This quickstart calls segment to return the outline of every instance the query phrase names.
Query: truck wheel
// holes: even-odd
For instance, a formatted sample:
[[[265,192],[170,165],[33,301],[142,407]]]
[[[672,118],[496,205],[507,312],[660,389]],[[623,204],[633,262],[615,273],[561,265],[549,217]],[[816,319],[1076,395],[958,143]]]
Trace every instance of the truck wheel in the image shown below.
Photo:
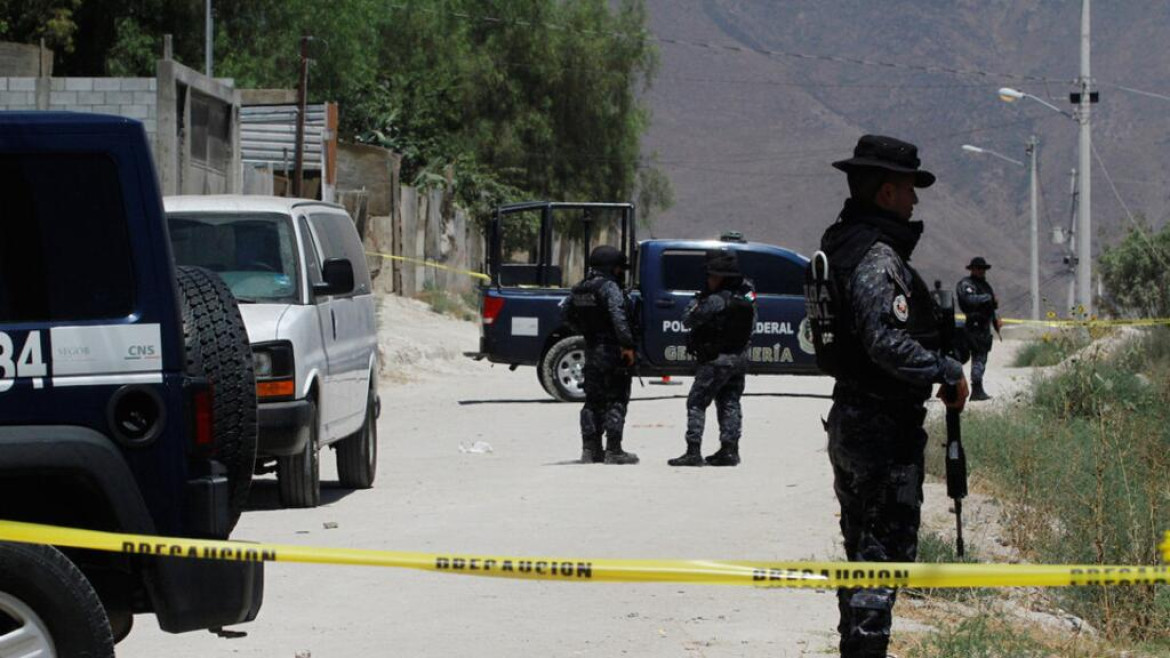
[[[543,366],[543,358],[542,363],[535,369],[537,374],[538,380],[545,392],[551,397],[556,398],[556,391],[554,383],[549,376],[546,376],[545,368]],[[551,372],[547,374],[551,375]]]
[[[215,458],[226,467],[229,484],[230,530],[236,523],[247,502],[257,452],[257,406],[254,373],[250,343],[236,300],[224,282],[211,271],[196,267],[180,266],[177,270],[177,281],[181,296],[187,375],[206,378],[212,386],[213,430],[216,441]]]
[[[546,391],[556,399],[563,402],[581,402],[585,399],[584,386],[585,339],[581,336],[569,336],[555,343],[546,353],[540,364],[542,384],[547,381]]]
[[[285,507],[302,508],[314,508],[320,505],[320,471],[318,441],[318,419],[315,401],[310,400],[309,426],[310,435],[305,447],[300,454],[278,458],[277,473],[280,501]]]
[[[368,396],[365,421],[361,429],[337,444],[337,466],[341,486],[354,489],[367,489],[372,487],[376,474],[377,444],[377,400],[375,391],[372,387]]]
[[[114,639],[106,613],[94,588],[81,572],[67,557],[54,547],[22,544],[0,543],[0,656],[28,656],[102,658],[114,658]]]

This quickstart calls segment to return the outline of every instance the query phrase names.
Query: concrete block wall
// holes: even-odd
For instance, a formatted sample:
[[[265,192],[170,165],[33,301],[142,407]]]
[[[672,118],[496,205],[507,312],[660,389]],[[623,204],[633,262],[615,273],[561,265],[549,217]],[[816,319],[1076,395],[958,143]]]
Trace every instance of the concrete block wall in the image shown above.
[[[36,93],[37,87],[36,78],[26,77],[0,77],[0,109],[7,110],[37,110]]]
[[[153,137],[157,130],[157,82],[155,78],[58,78],[0,77],[0,110],[33,110],[40,109],[98,113],[124,116],[142,121],[148,134]],[[47,95],[47,106],[39,107],[37,102],[38,90],[43,98]]]

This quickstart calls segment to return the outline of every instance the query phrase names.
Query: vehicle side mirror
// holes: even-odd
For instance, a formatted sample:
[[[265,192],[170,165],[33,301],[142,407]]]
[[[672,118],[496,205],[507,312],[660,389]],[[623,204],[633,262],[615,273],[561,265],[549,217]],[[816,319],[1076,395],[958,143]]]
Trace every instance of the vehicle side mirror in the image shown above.
[[[343,295],[351,293],[355,288],[353,266],[349,259],[339,258],[326,259],[322,267],[322,282],[313,285],[313,293],[320,295]]]

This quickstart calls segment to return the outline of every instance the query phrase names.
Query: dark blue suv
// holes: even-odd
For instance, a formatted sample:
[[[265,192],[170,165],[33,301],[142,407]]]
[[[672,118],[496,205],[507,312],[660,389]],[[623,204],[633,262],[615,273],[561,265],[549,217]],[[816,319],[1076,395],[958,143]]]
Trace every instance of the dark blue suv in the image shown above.
[[[223,283],[208,271],[173,266],[156,174],[142,124],[126,119],[85,114],[0,112],[0,385],[0,518],[108,531],[200,538],[227,538],[247,499],[256,447],[256,404],[252,357],[237,306]],[[31,655],[112,656],[114,643],[129,633],[134,613],[154,613],[162,630],[173,632],[218,628],[254,619],[262,602],[263,565],[107,553],[0,542],[0,647],[19,645]]]

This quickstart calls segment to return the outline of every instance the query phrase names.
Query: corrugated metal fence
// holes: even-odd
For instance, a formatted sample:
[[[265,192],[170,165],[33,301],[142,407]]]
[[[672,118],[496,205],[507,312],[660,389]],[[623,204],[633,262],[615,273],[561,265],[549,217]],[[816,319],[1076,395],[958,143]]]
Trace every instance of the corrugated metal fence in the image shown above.
[[[241,107],[241,125],[242,159],[244,163],[254,165],[270,165],[271,169],[279,171],[291,171],[295,160],[297,107],[293,105],[255,105]],[[325,166],[325,145],[327,129],[325,104],[307,105],[306,113],[304,169],[321,172]]]

